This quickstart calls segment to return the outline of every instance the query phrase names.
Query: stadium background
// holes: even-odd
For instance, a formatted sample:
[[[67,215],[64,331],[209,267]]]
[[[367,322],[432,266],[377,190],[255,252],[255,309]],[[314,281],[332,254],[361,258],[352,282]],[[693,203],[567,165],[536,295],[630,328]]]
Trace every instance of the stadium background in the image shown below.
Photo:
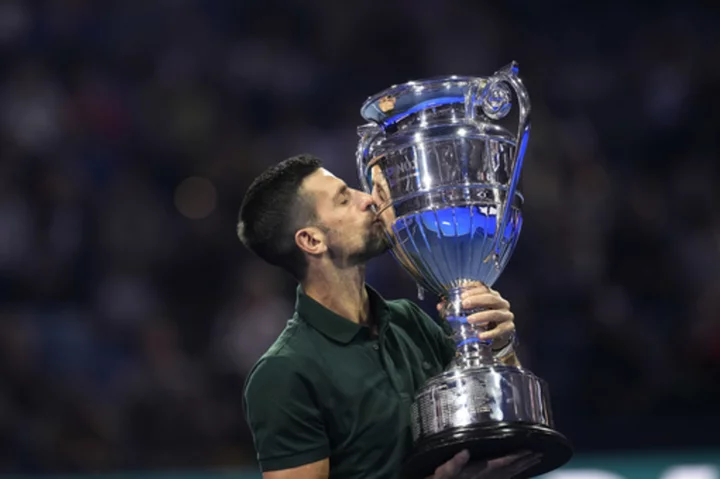
[[[368,1],[108,0],[0,1],[0,472],[13,475],[214,472],[240,475],[256,471],[251,439],[242,415],[241,390],[245,373],[282,328],[293,307],[293,282],[246,253],[235,236],[237,210],[248,182],[265,167],[299,151],[321,155],[328,168],[355,185],[354,155],[360,103],[368,96],[394,83],[443,74],[485,75],[516,59],[533,101],[533,133],[524,171],[525,225],[515,256],[496,287],[510,300],[516,313],[524,364],[550,383],[558,427],[570,437],[579,452],[578,467],[604,467],[629,477],[657,477],[674,464],[714,464],[715,469],[692,469],[693,477],[716,478],[720,450],[720,206],[717,129],[720,122],[720,13],[714,2],[582,3],[512,0],[502,2],[419,0]],[[372,263],[368,280],[387,297],[415,297],[414,285],[388,257]],[[421,304],[432,313],[432,299]]]

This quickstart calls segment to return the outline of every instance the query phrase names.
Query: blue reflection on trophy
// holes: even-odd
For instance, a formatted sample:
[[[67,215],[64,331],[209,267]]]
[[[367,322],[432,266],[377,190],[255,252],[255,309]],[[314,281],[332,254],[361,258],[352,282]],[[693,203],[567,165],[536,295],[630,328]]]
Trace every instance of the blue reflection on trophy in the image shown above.
[[[483,460],[527,450],[542,453],[542,461],[519,477],[532,477],[555,469],[568,461],[573,452],[566,438],[554,429],[546,383],[526,369],[502,364],[493,352],[492,341],[477,338],[482,329],[466,322],[472,311],[463,309],[460,298],[464,288],[480,283],[492,287],[513,254],[522,226],[522,197],[519,180],[530,131],[530,101],[514,63],[488,77],[465,77],[455,76],[416,81],[392,87],[368,99],[360,111],[367,123],[358,128],[360,139],[357,152],[358,173],[364,190],[373,196],[395,258],[421,287],[447,299],[442,318],[451,324],[458,353],[455,362],[442,374],[432,378],[417,392],[411,409],[414,450],[406,462],[406,477],[426,477],[461,449],[469,449],[473,460]],[[515,105],[517,122],[508,116]]]

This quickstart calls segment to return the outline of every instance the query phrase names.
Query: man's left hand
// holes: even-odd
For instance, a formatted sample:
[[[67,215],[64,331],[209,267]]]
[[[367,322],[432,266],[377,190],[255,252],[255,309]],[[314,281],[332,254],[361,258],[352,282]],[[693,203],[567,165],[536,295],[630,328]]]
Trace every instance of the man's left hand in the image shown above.
[[[479,334],[479,338],[485,340],[493,340],[498,346],[492,349],[498,349],[511,340],[515,329],[514,316],[510,309],[510,303],[496,291],[483,285],[471,286],[462,294],[463,308],[467,310],[483,309],[467,317],[469,323],[479,326],[484,326],[488,329]],[[445,305],[445,300],[436,306],[440,312]]]

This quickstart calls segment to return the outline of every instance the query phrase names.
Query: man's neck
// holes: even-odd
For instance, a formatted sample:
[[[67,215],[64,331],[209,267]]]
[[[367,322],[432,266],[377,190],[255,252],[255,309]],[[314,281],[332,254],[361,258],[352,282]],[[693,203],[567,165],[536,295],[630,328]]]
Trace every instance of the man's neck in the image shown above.
[[[302,283],[304,293],[331,311],[358,324],[367,324],[369,319],[369,301],[365,284],[365,270],[364,265],[341,270],[312,271]]]

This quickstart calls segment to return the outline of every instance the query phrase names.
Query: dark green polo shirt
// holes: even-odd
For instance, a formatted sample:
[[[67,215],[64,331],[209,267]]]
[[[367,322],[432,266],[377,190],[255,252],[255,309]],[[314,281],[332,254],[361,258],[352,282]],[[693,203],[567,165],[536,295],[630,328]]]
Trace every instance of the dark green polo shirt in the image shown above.
[[[410,408],[415,391],[430,377],[439,374],[455,355],[455,349],[446,332],[415,304],[408,300],[385,301],[376,291],[368,287],[372,315],[379,327],[378,337],[372,337],[369,327],[361,326],[328,310],[298,289],[295,314],[277,340],[253,368],[245,384],[245,413],[253,435],[258,460],[263,471],[291,468],[330,457],[330,478],[396,478],[406,453],[411,449]]]

